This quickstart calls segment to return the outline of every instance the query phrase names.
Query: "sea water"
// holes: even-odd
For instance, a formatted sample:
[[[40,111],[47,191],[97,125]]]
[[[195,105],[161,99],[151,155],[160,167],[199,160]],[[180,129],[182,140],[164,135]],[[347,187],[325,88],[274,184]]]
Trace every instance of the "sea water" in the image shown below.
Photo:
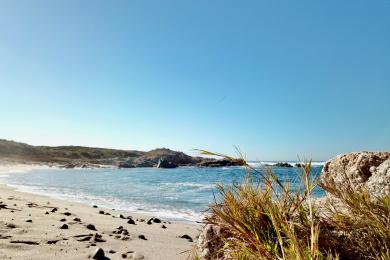
[[[230,184],[234,182],[240,182],[244,179],[246,172],[245,168],[241,167],[208,168],[186,167],[181,167],[174,169],[142,168],[120,169],[60,169],[54,168],[34,170],[8,174],[0,173],[0,182],[16,187],[20,190],[67,200],[103,207],[142,213],[173,220],[194,221],[200,221],[210,203],[218,199],[218,192],[215,184]],[[284,181],[288,181],[293,189],[298,186],[301,169],[297,168],[284,168],[272,167],[274,173]],[[254,177],[266,171],[257,163],[251,163],[257,172],[253,172]],[[315,164],[312,169],[312,175],[318,175],[322,168],[321,164]],[[320,197],[325,193],[319,188],[315,188],[314,196]]]

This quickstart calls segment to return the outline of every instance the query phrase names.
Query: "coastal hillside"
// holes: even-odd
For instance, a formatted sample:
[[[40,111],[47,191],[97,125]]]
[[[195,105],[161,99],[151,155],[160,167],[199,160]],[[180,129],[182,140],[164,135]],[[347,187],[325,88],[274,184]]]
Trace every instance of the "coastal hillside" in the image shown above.
[[[200,162],[201,158],[190,156],[182,152],[173,151],[165,148],[152,150],[147,152],[132,150],[124,150],[100,148],[76,146],[59,146],[55,147],[45,146],[34,146],[27,144],[8,140],[0,139],[0,159],[5,160],[21,162],[33,162],[56,163],[64,164],[67,167],[87,167],[92,164],[97,165],[109,165],[129,168],[134,167],[155,167],[160,159],[167,160],[179,166],[188,165],[194,165]]]

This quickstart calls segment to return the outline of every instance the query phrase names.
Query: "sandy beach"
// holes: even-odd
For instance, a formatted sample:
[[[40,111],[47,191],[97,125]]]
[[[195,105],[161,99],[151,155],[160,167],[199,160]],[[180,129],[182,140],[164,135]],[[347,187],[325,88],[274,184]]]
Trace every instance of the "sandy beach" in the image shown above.
[[[187,251],[192,249],[195,244],[196,238],[199,233],[200,225],[183,222],[172,222],[162,219],[154,219],[150,216],[141,215],[112,209],[99,208],[78,203],[70,202],[18,191],[11,187],[0,184],[0,259],[86,259],[91,258],[97,248],[103,248],[106,258],[113,259],[187,259],[188,255]]]

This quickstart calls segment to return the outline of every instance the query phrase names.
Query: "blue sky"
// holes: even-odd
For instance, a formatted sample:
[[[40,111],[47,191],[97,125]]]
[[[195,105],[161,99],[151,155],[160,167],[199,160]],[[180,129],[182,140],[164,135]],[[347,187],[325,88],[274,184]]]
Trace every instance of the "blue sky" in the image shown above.
[[[51,145],[82,145],[145,150],[157,147],[165,147],[190,152],[195,147],[234,155],[233,145],[239,146],[249,159],[270,160],[293,160],[298,157],[325,160],[340,153],[363,150],[390,150],[390,0],[362,1],[269,1],[189,0],[78,1],[36,1],[0,1],[0,137],[34,144]]]

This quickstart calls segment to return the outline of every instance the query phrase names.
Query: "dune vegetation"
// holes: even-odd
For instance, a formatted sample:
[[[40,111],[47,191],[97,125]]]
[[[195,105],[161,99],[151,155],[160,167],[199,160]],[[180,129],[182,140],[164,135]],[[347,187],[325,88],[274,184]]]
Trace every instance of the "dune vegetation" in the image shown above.
[[[227,186],[218,185],[218,198],[209,208],[209,214],[204,222],[206,235],[201,235],[198,247],[191,257],[195,259],[299,259],[390,259],[390,201],[389,196],[375,197],[363,189],[357,190],[352,188],[347,182],[342,189],[336,189],[329,183],[320,183],[318,176],[311,176],[311,165],[308,161],[302,169],[299,190],[292,189],[290,184],[279,179],[273,172],[271,168],[260,171],[247,166],[247,174],[245,180],[241,183],[233,183]],[[313,198],[313,188],[319,185],[327,192],[327,198]]]

